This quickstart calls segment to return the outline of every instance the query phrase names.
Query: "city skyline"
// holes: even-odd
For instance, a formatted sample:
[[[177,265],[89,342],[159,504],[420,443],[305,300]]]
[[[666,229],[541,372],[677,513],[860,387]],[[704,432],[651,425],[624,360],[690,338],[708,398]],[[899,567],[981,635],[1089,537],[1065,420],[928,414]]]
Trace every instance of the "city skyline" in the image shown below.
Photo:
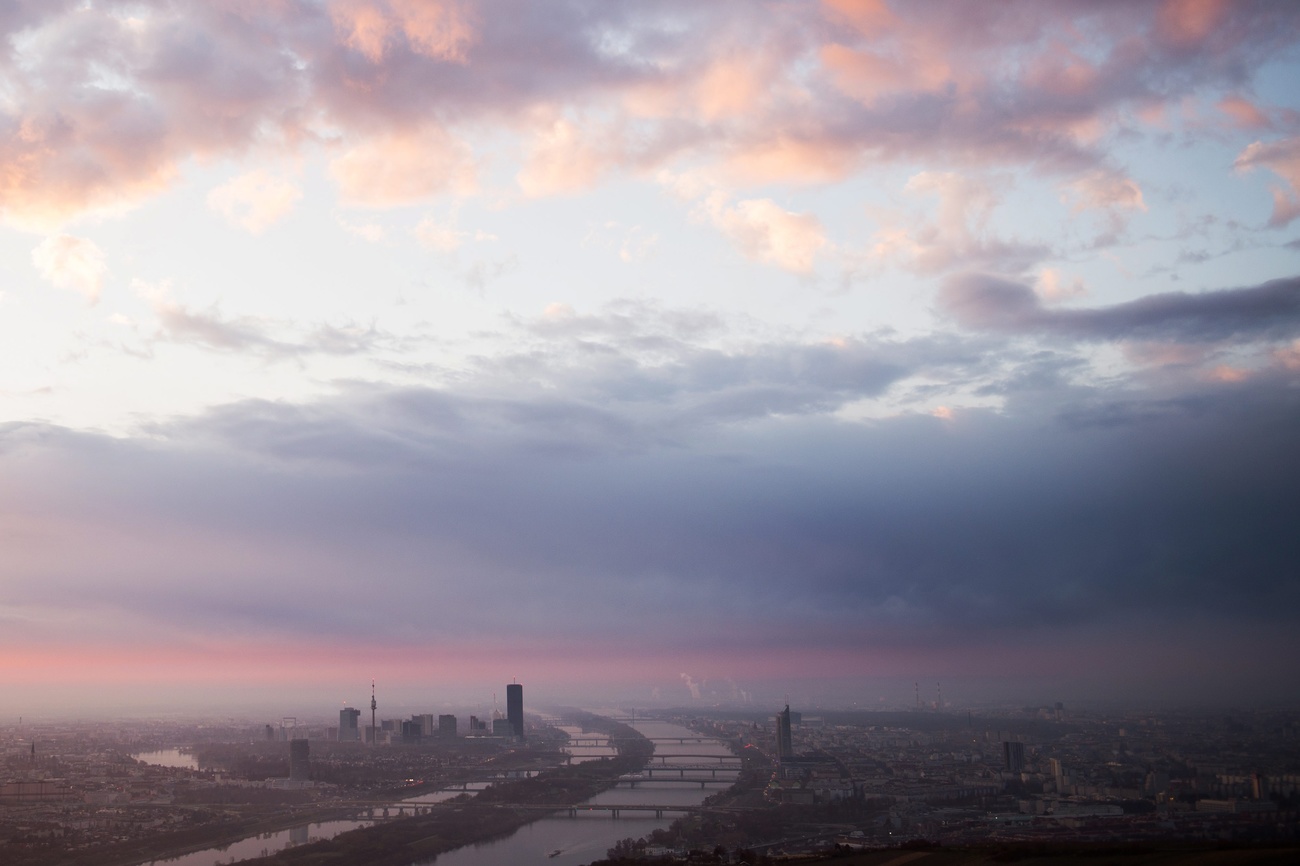
[[[0,685],[38,712],[300,703],[365,708],[358,684],[379,677],[398,703],[428,696],[481,707],[485,683],[530,682],[552,703],[610,700],[643,705],[830,703],[906,707],[917,681],[956,707],[994,701],[1295,704],[1300,692],[1300,503],[1300,12],[1294,3],[1168,0],[1128,3],[903,4],[878,1],[534,4],[503,0],[291,0],[176,3],[58,0],[5,4],[0,21]]]

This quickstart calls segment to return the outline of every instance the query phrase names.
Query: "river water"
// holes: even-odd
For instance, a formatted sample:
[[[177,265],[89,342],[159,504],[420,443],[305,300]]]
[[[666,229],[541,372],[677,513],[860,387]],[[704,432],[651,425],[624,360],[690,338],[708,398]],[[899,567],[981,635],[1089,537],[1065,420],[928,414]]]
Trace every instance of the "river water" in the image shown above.
[[[214,866],[271,854],[290,846],[330,838],[343,832],[369,825],[374,822],[355,820],[337,820],[309,824],[285,830],[261,834],[243,839],[223,847],[211,848],[170,859],[149,861],[148,866]]]
[[[667,812],[659,819],[651,812],[620,812],[616,819],[608,812],[579,812],[575,819],[562,815],[536,820],[508,837],[484,844],[469,846],[437,856],[435,866],[496,866],[507,863],[517,866],[580,866],[605,857],[607,850],[622,838],[647,836],[655,829],[667,828],[680,813]],[[736,778],[738,759],[718,760],[732,755],[726,745],[715,740],[701,743],[657,742],[652,766],[722,765],[732,769],[717,771],[717,781],[711,781],[702,788],[699,782],[675,780],[626,782],[591,799],[588,803],[603,806],[643,804],[697,806],[704,798],[725,788]],[[699,736],[688,728],[664,722],[646,721],[631,725],[651,739],[678,737],[690,739]],[[575,761],[615,754],[607,742],[602,746],[570,746]],[[599,735],[581,734],[580,742],[594,741]],[[577,729],[565,728],[575,740],[580,736]],[[687,771],[688,776],[711,776],[705,773]]]
[[[178,748],[139,753],[132,757],[145,763],[159,766],[195,770],[199,769],[197,760],[193,755]]]
[[[682,766],[716,766],[727,769],[685,771],[688,779],[673,779],[671,769],[650,772],[653,780],[628,780],[586,802],[588,806],[656,805],[670,807],[657,818],[654,812],[620,811],[617,818],[607,811],[579,811],[576,817],[560,816],[540,819],[502,839],[441,854],[436,859],[437,866],[497,866],[503,862],[523,866],[579,866],[604,857],[607,850],[622,838],[646,836],[654,830],[667,827],[680,813],[671,812],[671,806],[695,806],[736,779],[738,762],[723,743],[717,741],[689,742],[698,735],[684,727],[664,722],[646,721],[632,724],[640,733],[653,739],[686,738],[687,743],[659,741],[650,768]],[[304,842],[327,838],[374,822],[360,818],[317,823],[282,831],[250,837],[224,847],[212,848],[166,860],[150,861],[149,866],[217,866],[271,853]],[[581,732],[579,728],[562,727],[572,738],[568,751],[575,764],[616,754],[604,735]],[[370,812],[373,819],[417,806],[437,803],[465,793],[459,788],[421,794]],[[173,749],[136,755],[137,759],[159,765],[198,769],[192,755]],[[487,782],[469,784],[470,793],[483,789]]]

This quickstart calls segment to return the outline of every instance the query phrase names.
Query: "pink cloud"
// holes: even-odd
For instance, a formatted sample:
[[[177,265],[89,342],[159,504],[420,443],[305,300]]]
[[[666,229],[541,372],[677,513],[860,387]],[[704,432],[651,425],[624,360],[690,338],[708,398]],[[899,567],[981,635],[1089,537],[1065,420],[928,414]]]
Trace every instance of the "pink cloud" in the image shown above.
[[[914,174],[903,188],[906,193],[925,199],[937,199],[933,217],[903,213],[882,213],[880,218],[884,225],[875,235],[868,256],[879,261],[896,261],[917,272],[934,273],[957,267],[969,268],[975,261],[1000,272],[1019,272],[1042,258],[1047,251],[1042,245],[998,237],[989,227],[992,215],[1001,202],[1003,193],[1010,187],[1010,177],[1003,175],[987,177],[955,172],[927,171]]]
[[[459,63],[466,63],[468,50],[477,39],[471,11],[459,3],[436,0],[336,0],[330,6],[330,15],[344,43],[363,54],[373,63],[382,63],[392,44],[400,38],[416,53],[437,60]]]
[[[1229,96],[1219,101],[1216,106],[1220,111],[1229,116],[1238,127],[1245,129],[1258,129],[1270,127],[1271,123],[1268,117],[1261,109],[1251,102],[1239,96]]]
[[[893,28],[898,23],[886,0],[823,0],[822,4],[829,18],[847,23],[861,34],[868,36],[877,36]]]
[[[1268,224],[1274,227],[1286,226],[1300,214],[1300,135],[1267,143],[1259,141],[1253,143],[1240,153],[1233,164],[1237,170],[1246,171],[1259,167],[1268,168],[1281,179],[1282,184],[1273,188],[1273,211]]]
[[[289,213],[301,196],[301,190],[291,181],[260,170],[243,174],[213,189],[208,197],[208,204],[232,223],[254,233],[259,233]]]
[[[98,301],[108,269],[102,250],[91,240],[60,234],[46,239],[32,251],[32,261],[41,276],[56,286],[71,289],[83,295],[91,305]]]
[[[714,192],[702,204],[702,212],[750,258],[797,273],[808,273],[813,270],[816,257],[828,244],[821,224],[814,214],[789,212],[770,199],[743,200],[731,205],[722,192]]]
[[[476,183],[473,156],[467,145],[435,125],[415,130],[402,131],[366,139],[355,145],[331,162],[330,173],[338,184],[345,203],[378,207],[415,202],[443,192],[462,194],[472,191]]]
[[[617,148],[610,148],[578,124],[563,118],[558,118],[542,127],[532,137],[524,163],[517,177],[521,189],[529,196],[540,196],[577,191],[592,186],[610,167],[618,162]]]
[[[1228,0],[1166,0],[1161,5],[1157,18],[1159,35],[1178,45],[1194,45],[1200,43],[1212,34],[1223,18]]]
[[[1087,290],[1081,279],[1076,276],[1073,280],[1055,268],[1044,268],[1039,272],[1038,283],[1035,289],[1036,293],[1048,303],[1058,303],[1069,299],[1083,296],[1087,294]]]
[[[747,114],[762,106],[768,93],[772,70],[763,68],[765,59],[762,54],[743,56],[726,56],[713,61],[699,78],[694,95],[698,114],[706,123]]]
[[[1025,165],[1074,177],[1109,168],[1101,144],[1123,116],[1147,115],[1205,91],[1233,92],[1247,85],[1246,73],[1297,42],[1300,18],[1284,6],[1185,2],[1116,4],[1015,2],[943,6],[829,0],[818,7],[746,4],[685,4],[632,14],[624,4],[565,5],[439,0],[333,0],[328,4],[238,3],[132,7],[128,16],[112,5],[28,4],[4,18],[26,34],[9,69],[9,99],[0,113],[0,206],[9,222],[54,222],[91,209],[127,206],[168,187],[190,159],[238,158],[251,151],[295,152],[336,140],[351,148],[332,165],[345,200],[381,206],[465,188],[468,161],[458,143],[502,133],[527,137],[517,175],[530,195],[562,192],[598,183],[611,172],[705,165],[741,183],[831,181],[878,162],[938,158],[960,166]],[[1226,99],[1220,108],[1240,123],[1259,121],[1243,103]]]
[[[1122,221],[1126,212],[1147,210],[1141,189],[1135,181],[1116,172],[1107,170],[1097,170],[1079,178],[1067,185],[1066,198],[1071,201],[1075,213],[1087,210],[1099,210],[1111,214],[1115,220]]]

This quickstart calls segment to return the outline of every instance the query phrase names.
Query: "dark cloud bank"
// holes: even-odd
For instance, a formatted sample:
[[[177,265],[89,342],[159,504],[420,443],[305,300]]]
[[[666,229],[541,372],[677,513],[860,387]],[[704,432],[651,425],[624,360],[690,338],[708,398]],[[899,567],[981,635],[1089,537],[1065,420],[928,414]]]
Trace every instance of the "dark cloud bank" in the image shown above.
[[[1059,676],[1099,677],[1121,691],[1163,679],[1185,698],[1213,678],[1195,659],[1214,658],[1242,691],[1300,684],[1297,633],[1300,502],[1300,394],[1294,369],[1279,363],[1243,381],[1056,387],[1048,401],[1034,375],[999,380],[1008,402],[1002,411],[966,409],[947,420],[913,413],[871,422],[837,420],[828,412],[924,369],[976,380],[993,355],[1026,371],[1051,367],[1058,355],[1014,355],[974,340],[880,344],[866,339],[837,349],[773,345],[735,353],[677,347],[674,363],[650,365],[623,354],[577,366],[531,355],[485,361],[472,388],[347,385],[336,396],[306,404],[239,402],[123,440],[29,423],[0,428],[5,511],[58,518],[54,538],[10,538],[9,597],[17,606],[80,603],[201,631],[352,638],[382,634],[397,642],[505,640],[544,647],[558,639],[598,649],[610,641],[756,659],[745,676],[792,649],[835,654],[835,676],[856,676],[844,659],[859,656],[863,672],[907,674],[904,663],[881,667],[880,656],[919,653],[935,669],[1015,675],[1026,659],[1084,648]],[[1297,328],[1295,280],[1228,292],[1163,296],[1091,311],[1047,311],[1015,284],[970,277],[946,288],[940,302],[966,325],[1090,340],[1134,335],[1209,341],[1248,334],[1286,340]],[[523,385],[508,374],[528,362],[544,385]]]
[[[1109,307],[1089,309],[1052,309],[1045,306],[1029,286],[1013,281],[983,274],[966,274],[949,279],[939,294],[939,307],[967,328],[1007,333],[1034,333],[1085,341],[1150,340],[1202,343],[1233,339],[1280,339],[1300,333],[1300,278],[1277,279],[1259,286],[1198,293],[1174,292],[1147,296]]]

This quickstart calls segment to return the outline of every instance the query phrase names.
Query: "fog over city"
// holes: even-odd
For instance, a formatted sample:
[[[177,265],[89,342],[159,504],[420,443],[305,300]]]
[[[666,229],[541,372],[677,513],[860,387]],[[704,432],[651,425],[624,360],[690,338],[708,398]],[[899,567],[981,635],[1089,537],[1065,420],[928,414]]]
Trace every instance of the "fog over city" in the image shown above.
[[[0,4],[0,666],[7,718],[255,712],[323,715],[367,702],[373,678],[396,715],[485,705],[516,677],[540,700],[576,706],[901,708],[1018,705],[1295,708],[1300,688],[1300,6],[1284,2],[979,3],[797,2],[524,3],[513,0],[294,0],[199,2],[21,0]]]

